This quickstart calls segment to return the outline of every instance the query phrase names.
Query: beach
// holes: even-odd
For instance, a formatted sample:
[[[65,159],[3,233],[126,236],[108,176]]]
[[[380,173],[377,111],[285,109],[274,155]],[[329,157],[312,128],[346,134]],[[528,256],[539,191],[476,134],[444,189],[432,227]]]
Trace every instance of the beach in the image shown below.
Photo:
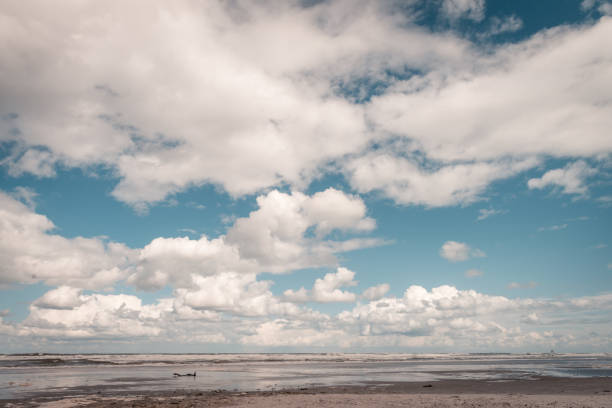
[[[323,353],[319,354],[145,354],[123,355],[5,355],[0,357],[0,407],[24,408],[35,407],[59,408],[80,406],[109,407],[388,407],[612,407],[612,358],[605,354],[431,354],[373,354]]]
[[[39,406],[49,408],[59,408],[83,406],[104,408],[109,407],[171,407],[175,408],[190,407],[396,407],[565,407],[612,407],[612,377],[576,378],[541,377],[528,380],[492,381],[474,380],[449,380],[429,382],[401,382],[382,384],[374,382],[362,385],[337,386],[246,392],[220,390],[208,391],[180,391],[125,393],[114,395],[100,394],[93,388],[89,394],[61,398],[43,395],[31,400],[10,400],[0,403],[3,407],[26,407]]]

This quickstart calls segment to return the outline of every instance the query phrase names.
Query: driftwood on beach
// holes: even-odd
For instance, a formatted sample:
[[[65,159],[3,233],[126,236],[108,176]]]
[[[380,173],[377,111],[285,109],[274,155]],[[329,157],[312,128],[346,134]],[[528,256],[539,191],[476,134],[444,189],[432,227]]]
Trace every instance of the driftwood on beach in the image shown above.
[[[181,377],[185,376],[190,377],[196,377],[196,373],[194,370],[194,373],[185,373],[187,374],[173,373],[174,378],[175,377]]]

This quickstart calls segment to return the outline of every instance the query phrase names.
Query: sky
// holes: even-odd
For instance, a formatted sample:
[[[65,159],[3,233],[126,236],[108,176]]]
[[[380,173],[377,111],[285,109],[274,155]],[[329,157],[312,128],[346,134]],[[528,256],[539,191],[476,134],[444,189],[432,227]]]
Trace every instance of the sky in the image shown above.
[[[500,0],[158,1],[6,1],[0,3],[0,352],[408,352],[612,352],[612,46],[612,2],[606,0],[504,1]]]

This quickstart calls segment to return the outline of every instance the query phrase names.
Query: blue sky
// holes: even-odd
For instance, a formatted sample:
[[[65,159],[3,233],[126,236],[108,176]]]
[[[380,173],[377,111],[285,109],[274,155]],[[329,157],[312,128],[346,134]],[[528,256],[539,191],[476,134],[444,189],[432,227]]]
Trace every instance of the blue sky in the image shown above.
[[[612,280],[612,135],[612,51],[603,45],[612,34],[612,3],[601,0],[540,2],[467,0],[373,2],[365,1],[193,3],[189,2],[133,4],[84,2],[51,7],[44,2],[9,2],[0,6],[4,29],[0,35],[0,313],[1,352],[48,351],[74,352],[171,351],[178,345],[186,351],[543,351],[611,352]]]

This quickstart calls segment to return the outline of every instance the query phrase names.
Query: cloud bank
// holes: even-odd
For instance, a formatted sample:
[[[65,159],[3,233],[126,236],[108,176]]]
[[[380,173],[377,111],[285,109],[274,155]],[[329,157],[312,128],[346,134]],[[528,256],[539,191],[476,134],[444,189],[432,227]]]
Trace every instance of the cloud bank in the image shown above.
[[[414,24],[417,14],[409,2],[403,10],[387,2],[330,1],[303,7],[300,2],[270,3],[187,2],[132,4],[86,2],[54,4],[42,1],[33,3],[6,2],[2,9],[4,46],[0,61],[4,71],[0,83],[0,140],[11,147],[1,163],[13,175],[55,176],[58,166],[94,168],[101,165],[112,169],[118,180],[112,196],[141,210],[189,187],[212,183],[237,197],[288,183],[299,191],[331,166],[344,174],[356,192],[377,191],[401,204],[434,207],[471,203],[484,197],[490,184],[532,168],[548,157],[594,158],[611,153],[610,79],[612,51],[599,45],[612,34],[612,20],[605,16],[589,25],[558,27],[540,32],[525,41],[483,49],[454,31],[438,33]],[[440,13],[450,19],[483,20],[485,1],[447,0],[440,3]],[[582,169],[566,168],[564,192],[580,195],[585,187],[571,177],[583,177],[588,166],[580,161]],[[529,182],[532,189],[562,181],[553,173]],[[498,31],[515,29],[519,22],[499,23]]]

